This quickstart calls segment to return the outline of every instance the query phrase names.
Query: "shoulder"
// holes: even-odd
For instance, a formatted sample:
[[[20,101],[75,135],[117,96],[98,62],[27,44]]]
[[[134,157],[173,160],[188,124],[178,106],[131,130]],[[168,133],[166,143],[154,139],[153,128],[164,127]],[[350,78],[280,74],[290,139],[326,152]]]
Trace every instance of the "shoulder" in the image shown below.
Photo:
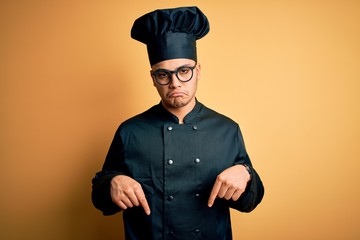
[[[158,105],[154,105],[156,106],[153,106],[143,112],[136,115],[130,118],[123,122],[123,123],[127,124],[128,123],[132,123],[136,122],[147,121],[151,119],[156,117],[156,113],[157,113],[159,109]]]
[[[203,120],[209,121],[214,123],[215,124],[228,125],[226,126],[238,127],[238,123],[229,117],[202,104],[201,115]]]
[[[155,105],[145,111],[134,116],[122,122],[119,127],[120,129],[138,126],[142,125],[143,126],[151,123],[156,121],[157,117],[157,112],[159,111],[158,106],[159,105]]]

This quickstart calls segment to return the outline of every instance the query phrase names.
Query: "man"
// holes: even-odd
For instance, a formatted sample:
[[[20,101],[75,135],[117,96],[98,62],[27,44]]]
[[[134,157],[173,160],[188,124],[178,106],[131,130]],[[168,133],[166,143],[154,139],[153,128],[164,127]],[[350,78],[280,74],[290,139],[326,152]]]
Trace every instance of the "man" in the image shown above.
[[[101,172],[98,172],[93,180],[93,188],[92,197],[94,205],[107,216],[123,210],[126,239],[204,239],[224,240],[232,239],[229,207],[245,212],[251,212],[262,200],[264,189],[258,174],[253,168],[245,148],[239,126],[232,120],[204,106],[195,97],[198,81],[201,75],[201,65],[197,62],[196,49],[196,41],[209,33],[209,24],[205,15],[196,7],[179,8],[159,10],[146,14],[135,21],[131,33],[133,38],[146,44],[151,66],[150,72],[153,83],[162,101],[148,110],[122,123],[116,132]]]

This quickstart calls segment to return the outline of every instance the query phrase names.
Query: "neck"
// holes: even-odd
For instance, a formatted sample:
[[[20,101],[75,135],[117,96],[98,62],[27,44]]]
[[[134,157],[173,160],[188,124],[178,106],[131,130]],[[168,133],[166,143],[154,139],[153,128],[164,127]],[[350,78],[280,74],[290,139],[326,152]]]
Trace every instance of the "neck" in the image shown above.
[[[183,106],[179,107],[170,106],[163,103],[164,108],[171,113],[177,117],[179,121],[179,124],[183,124],[184,123],[184,119],[188,113],[192,111],[196,104],[196,102],[195,98],[187,104]]]

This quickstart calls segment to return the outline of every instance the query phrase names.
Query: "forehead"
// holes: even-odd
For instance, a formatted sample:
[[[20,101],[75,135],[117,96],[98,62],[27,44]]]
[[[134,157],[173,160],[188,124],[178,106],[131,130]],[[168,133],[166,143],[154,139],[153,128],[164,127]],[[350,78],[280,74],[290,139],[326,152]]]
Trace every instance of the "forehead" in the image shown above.
[[[153,71],[155,71],[158,69],[163,69],[174,70],[181,66],[187,65],[192,66],[195,64],[195,61],[191,59],[188,59],[182,58],[180,59],[174,59],[162,61],[153,65],[152,68]]]

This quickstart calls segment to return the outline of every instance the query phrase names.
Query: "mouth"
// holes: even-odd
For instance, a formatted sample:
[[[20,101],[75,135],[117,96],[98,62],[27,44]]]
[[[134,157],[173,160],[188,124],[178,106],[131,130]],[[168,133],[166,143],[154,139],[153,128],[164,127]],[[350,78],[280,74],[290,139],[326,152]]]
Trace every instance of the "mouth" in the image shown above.
[[[186,95],[184,92],[170,92],[168,95],[169,98],[182,97]]]

